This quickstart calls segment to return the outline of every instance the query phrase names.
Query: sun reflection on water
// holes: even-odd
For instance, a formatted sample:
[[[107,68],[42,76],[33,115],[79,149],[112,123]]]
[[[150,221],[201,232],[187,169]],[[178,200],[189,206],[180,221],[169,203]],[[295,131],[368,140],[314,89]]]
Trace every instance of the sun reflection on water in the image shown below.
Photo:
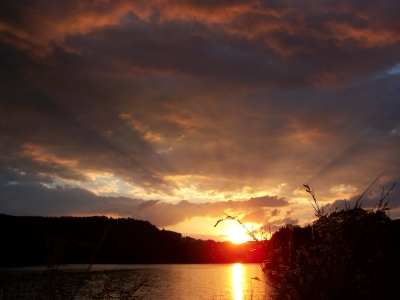
[[[238,263],[237,263],[233,265],[232,270],[232,284],[233,288],[234,300],[242,300],[243,298],[243,268],[242,264]]]

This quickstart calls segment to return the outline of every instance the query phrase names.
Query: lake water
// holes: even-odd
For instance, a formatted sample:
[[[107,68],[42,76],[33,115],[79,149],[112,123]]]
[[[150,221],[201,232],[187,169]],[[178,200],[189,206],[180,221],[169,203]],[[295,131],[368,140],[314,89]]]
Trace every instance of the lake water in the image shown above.
[[[81,290],[81,297],[87,299],[88,291],[100,291],[104,285],[104,283],[110,276],[125,289],[143,283],[147,283],[139,289],[146,300],[215,300],[239,300],[248,299],[257,300],[266,299],[265,283],[250,278],[257,278],[264,280],[259,264],[198,264],[176,265],[169,265],[94,265],[90,274],[91,278]],[[17,273],[21,281],[24,276],[38,280],[39,274],[43,274],[43,268],[39,267],[12,269],[12,272]],[[79,265],[67,265],[60,268],[63,272],[59,273],[66,277],[60,281],[65,282],[71,278],[78,278],[74,274],[82,273]]]

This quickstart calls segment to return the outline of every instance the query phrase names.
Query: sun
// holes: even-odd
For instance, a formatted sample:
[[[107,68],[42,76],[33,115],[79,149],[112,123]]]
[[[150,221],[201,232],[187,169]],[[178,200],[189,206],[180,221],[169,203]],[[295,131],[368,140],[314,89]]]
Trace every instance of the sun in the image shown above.
[[[232,242],[233,243],[238,244],[246,242],[251,239],[247,233],[246,229],[239,225],[233,224],[231,224],[228,228],[223,231],[222,234],[226,236],[228,240]]]

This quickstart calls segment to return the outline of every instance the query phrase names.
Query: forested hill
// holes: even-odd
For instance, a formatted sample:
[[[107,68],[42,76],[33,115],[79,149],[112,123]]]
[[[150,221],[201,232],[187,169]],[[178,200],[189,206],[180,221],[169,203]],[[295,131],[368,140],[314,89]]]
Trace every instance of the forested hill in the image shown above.
[[[131,264],[168,263],[203,263],[260,262],[265,252],[265,245],[256,245],[252,243],[237,245],[227,242],[220,242],[199,240],[188,237],[183,237],[180,233],[159,229],[147,221],[143,221],[132,219],[115,219],[104,217],[19,217],[0,214],[0,267],[8,267],[51,264],[88,263],[95,258],[94,263]]]

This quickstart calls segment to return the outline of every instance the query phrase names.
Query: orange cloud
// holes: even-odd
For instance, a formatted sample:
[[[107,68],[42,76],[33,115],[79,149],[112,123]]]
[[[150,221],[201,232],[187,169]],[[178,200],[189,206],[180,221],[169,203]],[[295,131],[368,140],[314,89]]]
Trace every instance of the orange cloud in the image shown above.
[[[20,23],[10,19],[0,19],[0,37],[3,41],[11,44],[20,49],[28,50],[41,58],[50,52],[54,44],[63,46],[65,38],[72,35],[84,35],[96,29],[112,26],[120,26],[124,21],[124,17],[129,13],[133,13],[142,20],[150,23],[154,22],[163,23],[177,20],[189,23],[194,22],[199,22],[213,28],[214,32],[228,35],[239,36],[252,40],[262,41],[260,47],[266,47],[274,50],[284,55],[290,55],[298,51],[307,50],[308,45],[297,43],[287,43],[283,40],[288,38],[305,37],[325,42],[332,41],[336,46],[346,50],[350,47],[382,47],[396,43],[400,40],[399,28],[394,24],[389,25],[383,20],[384,16],[377,14],[371,5],[367,9],[354,5],[342,5],[329,2],[318,3],[314,6],[307,5],[301,6],[296,2],[277,5],[263,5],[258,1],[236,1],[219,3],[219,1],[148,1],[144,4],[140,1],[122,1],[99,1],[87,3],[83,1],[70,1],[64,5],[57,4],[46,1],[36,1],[24,6],[11,5],[12,13],[19,16]],[[351,19],[357,19],[368,24],[362,27]]]
[[[56,164],[62,166],[66,166],[73,167],[77,165],[79,160],[75,159],[61,158],[45,149],[45,148],[40,146],[28,143],[28,144],[23,145],[24,150],[24,154],[32,158],[34,161],[45,164]]]
[[[34,56],[43,57],[52,51],[52,45],[57,45],[62,46],[66,37],[72,35],[85,34],[97,28],[101,28],[105,26],[114,26],[118,25],[125,14],[130,11],[135,11],[136,14],[146,19],[150,12],[148,9],[142,9],[139,1],[99,1],[87,3],[84,1],[69,1],[63,5],[59,3],[44,1],[35,1],[24,7],[15,5],[11,5],[14,12],[22,22],[16,22],[12,20],[0,20],[0,38],[18,48],[32,52]]]

